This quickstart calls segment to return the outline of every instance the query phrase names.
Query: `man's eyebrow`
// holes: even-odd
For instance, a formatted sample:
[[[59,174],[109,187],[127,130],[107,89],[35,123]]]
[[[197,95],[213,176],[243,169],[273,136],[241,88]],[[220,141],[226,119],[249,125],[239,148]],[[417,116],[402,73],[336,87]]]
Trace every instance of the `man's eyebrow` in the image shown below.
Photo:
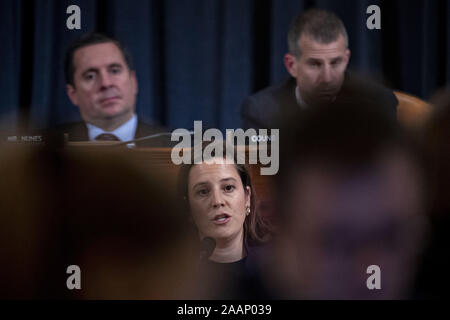
[[[339,61],[344,59],[343,58],[343,57],[339,56],[340,57],[335,57],[330,60],[333,62]]]
[[[85,75],[86,73],[93,72],[98,72],[98,68],[91,67],[86,70],[82,72],[82,75]]]
[[[110,64],[109,63],[108,68],[115,67],[123,67],[123,64],[116,62]]]
[[[321,64],[322,60],[323,59],[320,59],[311,57],[307,59],[307,62],[320,62]]]
[[[230,181],[230,180],[237,181],[236,179],[232,177],[227,177],[229,178],[224,178],[219,181],[223,182]]]

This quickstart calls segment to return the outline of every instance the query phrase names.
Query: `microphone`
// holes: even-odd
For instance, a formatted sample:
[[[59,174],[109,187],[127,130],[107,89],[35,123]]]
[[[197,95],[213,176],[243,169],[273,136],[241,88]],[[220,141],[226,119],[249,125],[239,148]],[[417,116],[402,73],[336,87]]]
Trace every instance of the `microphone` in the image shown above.
[[[175,134],[172,132],[161,132],[159,133],[158,133],[131,140],[119,143],[114,144],[114,146],[121,146],[136,143],[134,142],[139,142],[149,140],[163,136],[170,136],[174,135],[177,136],[181,136],[184,134]],[[194,134],[194,131],[190,130],[189,132],[188,130],[188,135],[190,135],[190,136]]]
[[[202,261],[208,259],[212,254],[216,246],[216,242],[214,238],[208,237],[203,238],[200,245],[200,259],[198,260]]]

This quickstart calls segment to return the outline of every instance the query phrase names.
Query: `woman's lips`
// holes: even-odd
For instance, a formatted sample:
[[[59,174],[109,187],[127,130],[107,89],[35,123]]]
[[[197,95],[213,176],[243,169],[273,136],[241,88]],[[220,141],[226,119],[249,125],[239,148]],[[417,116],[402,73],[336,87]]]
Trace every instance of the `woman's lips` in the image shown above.
[[[225,224],[231,220],[231,216],[230,216],[227,214],[218,214],[220,215],[216,215],[212,221],[213,223],[217,225],[221,225]]]

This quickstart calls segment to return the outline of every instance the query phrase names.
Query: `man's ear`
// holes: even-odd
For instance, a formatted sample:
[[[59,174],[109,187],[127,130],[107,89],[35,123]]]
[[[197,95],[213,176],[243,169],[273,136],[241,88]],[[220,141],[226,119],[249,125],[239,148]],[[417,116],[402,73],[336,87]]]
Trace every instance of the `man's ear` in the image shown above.
[[[69,98],[74,105],[78,106],[78,101],[75,87],[73,85],[69,84],[67,84],[66,87],[66,91]]]
[[[348,49],[347,48],[345,53],[346,57],[346,63],[348,64],[351,54],[350,50]]]
[[[284,57],[284,62],[286,69],[291,76],[295,78],[297,78],[297,58],[289,53],[286,53]]]
[[[134,90],[134,91],[135,96],[138,92],[138,83],[136,75],[136,72],[133,70],[131,70],[130,73],[131,81],[133,82]]]

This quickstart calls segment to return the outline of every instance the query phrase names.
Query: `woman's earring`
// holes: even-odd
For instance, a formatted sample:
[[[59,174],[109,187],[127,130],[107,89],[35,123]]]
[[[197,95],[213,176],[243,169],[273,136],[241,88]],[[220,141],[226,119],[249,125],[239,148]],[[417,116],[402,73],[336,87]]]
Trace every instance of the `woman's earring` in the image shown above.
[[[246,215],[248,216],[250,213],[250,207],[247,207],[246,210]]]

